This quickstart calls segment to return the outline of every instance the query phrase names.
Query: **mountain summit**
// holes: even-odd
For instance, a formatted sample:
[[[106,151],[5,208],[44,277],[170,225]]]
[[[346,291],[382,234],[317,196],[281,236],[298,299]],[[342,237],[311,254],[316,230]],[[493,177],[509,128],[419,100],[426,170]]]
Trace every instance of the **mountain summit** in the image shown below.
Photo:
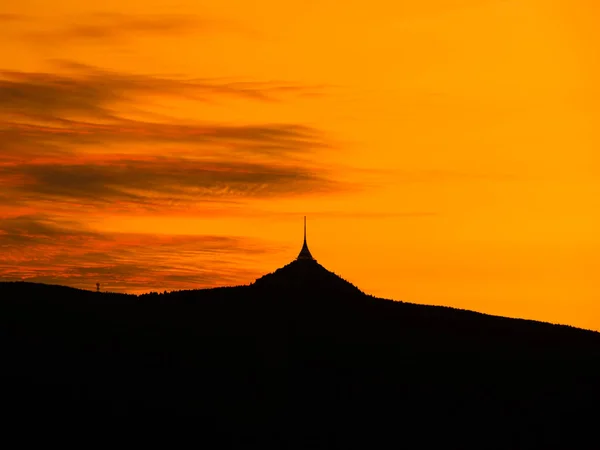
[[[339,296],[358,295],[365,296],[363,292],[351,283],[325,268],[314,259],[308,248],[306,234],[306,217],[304,217],[304,238],[303,245],[299,254],[295,260],[271,273],[258,278],[251,286],[257,289],[263,289],[296,294],[307,294],[311,296],[327,294],[328,298],[333,295]]]
[[[331,296],[365,295],[360,289],[324,267],[314,260],[304,260],[298,259],[270,273],[259,278],[251,285],[252,288],[277,292],[286,292],[288,293],[308,295]]]

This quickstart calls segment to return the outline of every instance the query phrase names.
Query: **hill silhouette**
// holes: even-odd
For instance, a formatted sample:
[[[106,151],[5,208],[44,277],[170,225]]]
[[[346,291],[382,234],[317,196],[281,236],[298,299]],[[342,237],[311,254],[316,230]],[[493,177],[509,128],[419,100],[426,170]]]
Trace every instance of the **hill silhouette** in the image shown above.
[[[250,285],[255,289],[266,291],[277,291],[285,293],[294,292],[300,292],[303,294],[311,294],[321,296],[351,296],[353,297],[365,295],[362,291],[351,283],[343,279],[339,276],[329,271],[317,262],[313,260],[309,260],[297,259],[272,273],[262,276]]]
[[[585,423],[598,417],[600,358],[600,333],[533,321],[504,318],[450,308],[418,305],[371,297],[309,258],[299,259],[245,286],[134,295],[100,293],[59,286],[20,282],[0,283],[0,349],[2,357],[1,393],[4,416],[31,424],[59,421],[73,423],[84,418],[170,423],[193,419],[193,429],[207,440],[209,435],[238,448],[378,448],[386,446],[418,448],[572,448],[586,432]]]

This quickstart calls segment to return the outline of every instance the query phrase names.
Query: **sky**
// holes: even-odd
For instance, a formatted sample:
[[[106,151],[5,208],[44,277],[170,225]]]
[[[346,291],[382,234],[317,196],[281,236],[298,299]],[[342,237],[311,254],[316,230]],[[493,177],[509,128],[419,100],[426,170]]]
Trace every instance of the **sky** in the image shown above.
[[[600,6],[596,0],[345,0],[245,0],[104,0],[100,2],[21,0],[0,5],[0,281],[21,280],[66,285],[80,288],[135,293],[245,284],[294,260],[302,245],[303,215],[308,217],[308,246],[317,261],[372,295],[411,302],[447,306],[600,330],[600,287],[594,276],[600,267],[600,87]]]

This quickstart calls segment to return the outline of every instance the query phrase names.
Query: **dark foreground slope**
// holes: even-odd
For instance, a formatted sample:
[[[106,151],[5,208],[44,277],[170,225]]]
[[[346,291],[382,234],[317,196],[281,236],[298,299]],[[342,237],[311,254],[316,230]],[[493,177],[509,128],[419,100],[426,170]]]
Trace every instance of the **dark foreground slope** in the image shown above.
[[[100,294],[57,286],[22,283],[0,283],[1,408],[15,421],[32,425],[52,421],[71,424],[119,418],[130,423],[191,424],[196,444],[216,439],[240,448],[382,448],[576,448],[583,436],[593,436],[599,413],[600,337],[598,333],[530,321],[500,318],[446,308],[420,306],[372,298],[315,263],[297,261],[249,286],[138,296]]]

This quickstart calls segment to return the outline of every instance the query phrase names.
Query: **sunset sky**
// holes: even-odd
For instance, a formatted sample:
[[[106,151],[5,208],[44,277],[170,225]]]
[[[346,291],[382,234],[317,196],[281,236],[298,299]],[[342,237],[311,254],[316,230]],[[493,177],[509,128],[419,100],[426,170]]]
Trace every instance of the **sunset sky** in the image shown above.
[[[373,295],[418,303],[452,306],[500,315],[541,320],[600,330],[600,160],[600,3],[596,0],[289,0],[143,0],[104,0],[100,2],[24,0],[1,3],[0,13],[0,280],[25,280],[93,289],[99,281],[103,290],[135,293],[248,283],[296,258],[302,243],[303,215],[308,215],[309,250],[320,263]]]

